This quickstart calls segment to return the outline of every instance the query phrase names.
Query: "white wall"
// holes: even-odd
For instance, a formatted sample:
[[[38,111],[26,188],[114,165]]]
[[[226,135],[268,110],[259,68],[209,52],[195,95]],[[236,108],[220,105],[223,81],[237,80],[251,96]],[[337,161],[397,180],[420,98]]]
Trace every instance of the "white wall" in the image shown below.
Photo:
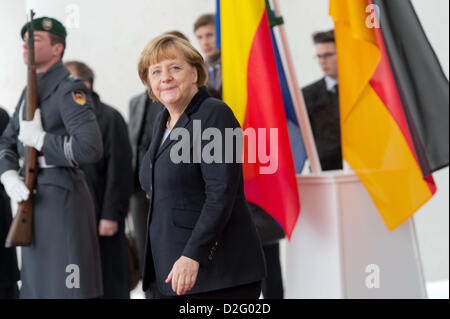
[[[20,38],[20,31],[22,26],[22,22],[26,21],[25,10],[25,6],[23,1],[18,1],[9,0],[5,1],[0,1],[0,21],[2,21],[0,29],[0,105],[7,109],[11,114],[16,105],[20,93],[26,84],[26,69],[23,64],[22,51],[22,41]]]
[[[143,92],[144,88],[138,76],[137,65],[142,49],[152,38],[163,32],[176,29],[181,31],[197,46],[192,29],[193,23],[197,16],[203,13],[215,11],[215,2],[208,0],[182,1],[144,0],[115,1],[107,0],[98,0],[94,1],[86,0],[27,0],[27,8],[34,8],[38,15],[47,15],[56,17],[68,27],[67,49],[63,60],[77,59],[83,61],[92,67],[97,77],[94,86],[104,101],[118,108],[127,119],[128,115],[128,102],[133,95]]]
[[[95,87],[104,101],[117,107],[124,116],[128,118],[128,101],[134,95],[144,90],[136,71],[140,52],[149,40],[162,32],[177,29],[185,33],[194,45],[198,47],[193,34],[192,27],[194,21],[200,14],[215,11],[215,0],[130,0],[126,1],[110,0],[0,0],[0,7],[0,86],[0,102],[11,114],[17,102],[18,95],[25,84],[26,69],[22,61],[20,29],[26,20],[26,8],[33,8],[39,16],[46,15],[56,17],[68,27],[68,46],[64,60],[79,59],[91,66],[96,73]],[[302,86],[319,78],[321,73],[314,56],[311,34],[315,31],[331,29],[333,25],[332,19],[328,16],[328,0],[279,0],[285,22],[287,34],[299,82]],[[426,278],[430,281],[448,278],[449,260],[449,231],[448,227],[449,199],[448,195],[449,183],[449,173],[447,168],[435,174],[439,193],[415,215],[417,229]],[[448,77],[449,63],[449,0],[412,0],[417,12]]]

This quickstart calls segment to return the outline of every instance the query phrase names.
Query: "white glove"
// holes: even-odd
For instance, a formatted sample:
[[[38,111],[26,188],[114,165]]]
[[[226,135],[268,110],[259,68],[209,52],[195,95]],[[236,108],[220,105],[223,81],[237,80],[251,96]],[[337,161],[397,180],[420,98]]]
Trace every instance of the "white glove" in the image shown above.
[[[34,147],[37,151],[41,151],[44,142],[45,132],[43,129],[40,109],[36,109],[33,120],[29,121],[21,120],[21,116],[19,116],[20,120],[20,130],[18,138],[25,146]]]
[[[3,184],[6,192],[9,197],[14,201],[18,203],[27,200],[29,196],[29,191],[27,187],[22,180],[16,170],[8,170],[3,173],[0,178],[1,183]]]

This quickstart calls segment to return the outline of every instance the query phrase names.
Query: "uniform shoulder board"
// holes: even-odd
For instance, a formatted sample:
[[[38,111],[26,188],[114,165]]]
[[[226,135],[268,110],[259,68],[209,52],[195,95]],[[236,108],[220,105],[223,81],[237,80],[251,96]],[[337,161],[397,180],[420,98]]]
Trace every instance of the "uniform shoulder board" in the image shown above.
[[[86,101],[86,96],[84,92],[79,90],[76,90],[72,91],[72,97],[75,102],[80,105],[85,105]]]

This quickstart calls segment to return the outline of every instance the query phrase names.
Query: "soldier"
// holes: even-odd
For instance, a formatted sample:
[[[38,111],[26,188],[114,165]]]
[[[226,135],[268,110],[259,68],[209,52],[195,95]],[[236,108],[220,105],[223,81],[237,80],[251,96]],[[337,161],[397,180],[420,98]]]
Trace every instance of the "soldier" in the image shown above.
[[[95,203],[98,228],[103,279],[104,298],[129,298],[129,285],[125,231],[125,218],[127,214],[132,185],[131,150],[126,123],[120,113],[112,107],[102,103],[98,95],[93,89],[94,73],[86,64],[76,61],[70,61],[64,63],[71,74],[80,78],[90,91],[93,102],[93,107],[102,135],[104,150],[104,154],[101,160],[94,164],[88,164],[81,167],[85,173]]]
[[[0,183],[0,299],[14,299],[18,297],[18,291],[17,282],[19,279],[19,273],[15,248],[4,248],[5,241],[12,219],[12,215],[9,198],[5,192],[2,185]],[[9,121],[9,115],[0,107],[0,136],[1,136]]]
[[[23,91],[13,116],[0,140],[0,179],[11,199],[17,202],[23,201],[32,195],[34,208],[33,240],[31,246],[22,248],[21,288],[20,298],[97,298],[103,294],[99,248],[96,227],[94,205],[83,173],[79,166],[84,164],[97,162],[103,155],[102,139],[87,90],[82,81],[73,78],[61,62],[65,47],[66,30],[60,22],[53,18],[42,17],[34,20],[35,59],[38,76],[38,107],[32,121],[25,121],[25,91]],[[33,147],[38,151],[38,170],[35,190],[31,193],[22,181],[19,172],[19,158],[24,156],[24,146]],[[25,63],[28,56],[27,41],[27,24],[21,29],[21,36],[24,41],[23,50]]]

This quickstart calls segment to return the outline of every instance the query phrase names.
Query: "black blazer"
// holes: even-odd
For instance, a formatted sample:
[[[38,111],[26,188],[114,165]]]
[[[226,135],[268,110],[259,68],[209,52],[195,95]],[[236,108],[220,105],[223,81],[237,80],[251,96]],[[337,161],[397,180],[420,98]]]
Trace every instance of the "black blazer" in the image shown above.
[[[188,294],[210,291],[237,286],[258,281],[265,277],[265,263],[261,244],[246,201],[244,193],[242,163],[225,163],[225,144],[222,138],[222,163],[182,163],[175,164],[170,157],[171,149],[181,143],[181,138],[174,141],[169,138],[175,135],[175,128],[186,128],[190,134],[190,156],[192,161],[193,151],[192,142],[194,137],[193,120],[200,120],[202,131],[209,127],[219,128],[224,138],[225,128],[239,128],[239,124],[230,108],[221,101],[211,97],[205,87],[201,87],[176,124],[170,135],[160,147],[161,141],[169,114],[166,109],[159,113],[155,123],[154,138],[147,153],[144,157],[140,171],[140,183],[150,199],[150,205],[148,218],[143,279],[143,291],[147,290],[154,280],[163,295],[175,295],[170,284],[164,282],[177,259],[183,255],[198,261],[200,266],[195,286]],[[210,141],[201,141],[202,149]]]
[[[310,121],[321,165],[323,170],[329,170],[342,169],[341,135],[340,134],[340,123],[339,104],[337,98],[333,98],[333,94],[327,91],[325,79],[322,79],[306,87],[302,90]]]

